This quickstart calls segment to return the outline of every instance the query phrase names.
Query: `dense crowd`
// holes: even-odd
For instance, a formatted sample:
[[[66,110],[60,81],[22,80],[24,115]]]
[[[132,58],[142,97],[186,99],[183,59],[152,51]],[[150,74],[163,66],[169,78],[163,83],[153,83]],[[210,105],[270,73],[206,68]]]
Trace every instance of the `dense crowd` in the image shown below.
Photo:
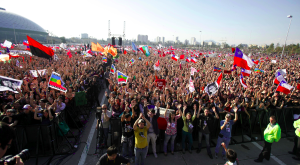
[[[167,147],[169,140],[171,144],[170,151],[173,156],[175,139],[180,139],[183,154],[187,150],[192,154],[193,135],[196,130],[198,136],[198,144],[197,153],[201,153],[202,143],[202,137],[205,137],[206,141],[207,154],[211,159],[218,158],[219,148],[222,144],[227,147],[230,141],[233,124],[239,121],[237,113],[245,112],[244,119],[251,118],[249,110],[253,109],[267,111],[270,109],[281,109],[288,106],[295,106],[299,105],[300,92],[297,87],[300,77],[298,68],[299,64],[299,60],[296,56],[280,59],[280,56],[273,54],[268,56],[260,53],[255,53],[250,57],[254,60],[260,60],[260,63],[251,69],[252,72],[249,77],[244,77],[247,87],[243,87],[240,81],[241,68],[234,69],[233,65],[233,52],[219,51],[215,57],[207,57],[210,53],[204,54],[194,50],[186,50],[169,48],[157,49],[153,48],[149,57],[145,56],[142,52],[131,51],[126,55],[120,56],[114,64],[117,70],[128,76],[127,83],[119,83],[117,74],[112,74],[108,77],[110,94],[106,94],[108,101],[108,105],[103,105],[103,127],[106,138],[109,128],[109,123],[110,119],[121,119],[122,125],[122,137],[123,155],[129,158],[133,162],[133,156],[132,152],[134,147],[135,160],[135,164],[144,164],[144,160],[148,154],[150,140],[151,142],[153,155],[157,158],[156,147],[156,141],[160,135],[160,131],[164,131],[164,143],[163,150],[166,157],[168,154]],[[275,78],[275,74],[278,69],[287,69],[286,82],[295,88],[287,95],[280,92],[276,91],[277,86],[274,82]],[[214,71],[214,67],[218,67],[224,71],[219,89],[216,94],[209,96],[204,90],[207,85],[216,81],[221,74]],[[215,133],[216,129],[213,124],[216,119],[220,124],[220,130],[215,151],[213,155],[210,149],[210,134]],[[265,141],[271,143],[280,139],[280,127],[276,126],[270,135],[278,133],[279,135]],[[174,54],[179,55],[184,55],[183,59],[174,60],[171,56]],[[186,58],[191,57],[192,54],[198,62],[187,62]],[[249,130],[249,122],[245,121],[242,126],[245,131]],[[270,122],[271,125],[276,125],[275,117],[271,115]],[[159,115],[163,117],[167,126],[161,126],[163,122],[159,119]],[[190,79],[192,80],[195,90],[190,91]],[[225,113],[225,120],[219,120],[220,113]],[[222,156],[225,161],[226,157],[225,149],[222,149]],[[191,75],[191,67],[196,69],[195,75]],[[259,68],[263,73],[254,72],[254,68]],[[160,109],[166,109],[164,114],[160,113]],[[106,145],[105,137],[101,144]],[[263,157],[260,156],[258,161],[262,161]],[[131,59],[134,59],[134,63],[130,63]]]
[[[111,118],[121,120],[122,126],[122,154],[133,161],[133,150],[135,157],[135,164],[144,164],[144,160],[147,155],[150,141],[152,145],[152,152],[156,158],[156,141],[160,132],[164,130],[164,156],[168,155],[167,144],[171,143],[171,154],[174,154],[174,144],[176,139],[180,139],[183,154],[186,150],[192,154],[193,132],[197,131],[198,139],[197,153],[201,152],[203,136],[205,140],[208,156],[213,159],[213,154],[210,149],[210,134],[215,131],[213,124],[216,119],[220,124],[220,130],[214,155],[217,159],[220,145],[228,146],[231,137],[232,125],[239,121],[237,113],[244,112],[248,115],[244,118],[250,118],[249,109],[264,110],[282,108],[289,106],[299,105],[300,91],[296,88],[300,79],[299,68],[299,61],[296,57],[280,59],[278,55],[267,55],[256,53],[251,56],[254,60],[263,59],[256,67],[262,69],[265,73],[255,73],[252,67],[250,77],[244,77],[247,87],[243,87],[240,82],[241,70],[232,68],[233,58],[232,53],[224,51],[218,52],[221,56],[209,57],[199,51],[168,48],[150,49],[151,55],[147,57],[143,53],[131,50],[129,47],[126,54],[119,54],[117,59],[108,54],[106,64],[102,59],[103,55],[88,58],[84,58],[79,51],[71,57],[67,56],[65,50],[56,50],[57,59],[48,60],[34,56],[24,55],[24,62],[19,58],[22,68],[16,65],[17,59],[13,59],[8,63],[0,63],[1,68],[0,75],[24,81],[19,92],[0,91],[1,114],[0,120],[13,127],[17,125],[48,124],[62,111],[74,104],[75,92],[83,91],[89,93],[89,99],[99,103],[96,82],[97,77],[105,79],[109,92],[105,93],[109,104],[101,105],[102,109],[101,132],[102,136],[101,143],[106,147]],[[286,81],[295,88],[287,95],[276,91],[277,86],[274,82],[276,69],[287,69]],[[52,72],[56,72],[61,75],[67,89],[65,93],[48,87],[49,78]],[[216,94],[209,96],[204,89],[207,85],[216,81],[221,73],[213,71],[214,66],[230,72],[223,73],[221,83]],[[111,63],[119,71],[128,76],[127,83],[119,83],[116,74],[111,74]],[[39,70],[46,69],[46,74],[34,77],[28,70]],[[172,54],[184,55],[183,59],[175,60],[171,58]],[[197,62],[187,62],[186,58],[194,55]],[[225,120],[218,121],[220,113],[226,113]],[[226,159],[225,146],[222,150],[222,158]],[[194,90],[190,91],[190,80],[194,85]],[[196,69],[195,74],[191,76],[191,67]],[[227,157],[228,161],[235,162],[235,158],[231,160]],[[271,60],[276,60],[276,63],[271,63]],[[247,123],[242,127],[247,129]],[[162,115],[161,109],[165,110]],[[112,148],[111,154],[115,152]],[[160,120],[161,115],[164,121]],[[131,59],[135,61],[130,63]]]

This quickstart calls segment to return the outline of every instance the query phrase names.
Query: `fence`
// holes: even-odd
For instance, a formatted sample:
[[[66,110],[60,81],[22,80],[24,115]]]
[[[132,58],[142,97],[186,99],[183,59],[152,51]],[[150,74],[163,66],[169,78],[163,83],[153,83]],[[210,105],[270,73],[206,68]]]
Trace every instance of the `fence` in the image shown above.
[[[276,117],[277,121],[281,128],[281,134],[282,138],[290,137],[294,137],[294,129],[293,125],[294,119],[294,114],[300,114],[300,107],[289,107],[281,109],[261,110],[256,110],[254,109],[248,110],[250,117],[244,112],[238,112],[238,118],[237,122],[233,125],[232,130],[231,144],[238,144],[256,141],[263,141],[264,139],[263,132],[269,122],[269,118],[272,114]],[[111,119],[111,132],[110,130],[112,141],[117,141],[116,146],[121,147],[120,141],[122,133],[121,128],[120,119]],[[215,119],[212,129],[213,130],[210,134],[210,146],[215,148],[216,144],[215,142],[218,137],[220,130],[220,120],[226,119],[225,118],[226,113],[220,111],[218,120]],[[163,152],[163,147],[165,130],[160,130],[160,132],[156,142],[157,146],[157,152]],[[176,142],[181,144],[181,137],[182,125],[178,123],[183,122],[181,118],[177,122],[177,133]],[[198,126],[194,126],[193,136],[194,142],[198,142]],[[181,150],[181,147],[175,145],[175,150]],[[194,125],[199,125],[195,121]],[[150,151],[152,147],[149,147],[149,151]],[[205,148],[206,146],[201,145]]]
[[[93,99],[87,99],[86,103],[82,105],[76,105],[76,102],[74,101],[70,104],[66,106],[65,110],[61,111],[61,113],[54,118],[49,125],[17,125],[15,128],[16,135],[16,139],[13,140],[13,144],[10,153],[15,154],[19,152],[24,149],[29,149],[32,158],[36,158],[36,165],[40,164],[38,161],[40,157],[50,156],[50,162],[53,157],[57,155],[65,155],[70,154],[70,152],[74,147],[80,140],[80,136],[89,118],[90,114],[92,110],[92,105],[96,105],[95,104],[97,100]],[[101,90],[99,82],[97,85],[99,89],[97,93],[92,93],[96,91],[87,91],[87,95],[83,94],[86,98],[90,98],[94,96],[98,96]],[[65,132],[65,127],[62,126],[64,121],[71,128]],[[94,90],[94,88],[89,89]],[[73,100],[77,100],[75,98]],[[80,92],[75,95],[79,94]]]

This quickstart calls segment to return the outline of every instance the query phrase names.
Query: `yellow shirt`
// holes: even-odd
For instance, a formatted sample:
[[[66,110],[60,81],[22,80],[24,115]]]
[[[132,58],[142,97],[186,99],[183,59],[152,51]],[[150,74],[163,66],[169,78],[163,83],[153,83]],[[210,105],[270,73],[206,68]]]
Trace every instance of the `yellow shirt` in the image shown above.
[[[147,131],[148,131],[147,127],[145,127],[142,129],[141,130],[138,126],[137,128],[134,132],[135,136],[135,147],[138,148],[143,148],[147,147],[148,143],[147,142]]]

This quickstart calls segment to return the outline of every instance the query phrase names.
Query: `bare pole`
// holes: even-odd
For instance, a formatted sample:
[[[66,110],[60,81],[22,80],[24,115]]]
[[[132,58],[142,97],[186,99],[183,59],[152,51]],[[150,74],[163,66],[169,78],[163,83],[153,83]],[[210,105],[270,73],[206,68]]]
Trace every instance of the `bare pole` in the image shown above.
[[[283,47],[282,53],[281,56],[281,60],[284,52],[284,48],[285,48],[288,35],[291,23],[292,19],[292,16],[290,15],[288,15],[288,18],[291,18],[290,21],[287,33],[284,46]]]

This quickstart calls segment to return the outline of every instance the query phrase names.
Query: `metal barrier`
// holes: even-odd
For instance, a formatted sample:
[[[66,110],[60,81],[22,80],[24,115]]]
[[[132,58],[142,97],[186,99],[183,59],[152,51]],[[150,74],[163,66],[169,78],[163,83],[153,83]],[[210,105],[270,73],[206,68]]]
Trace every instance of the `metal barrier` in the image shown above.
[[[266,127],[269,122],[269,117],[273,114],[276,118],[277,122],[281,128],[281,134],[282,138],[285,138],[294,136],[294,129],[293,124],[294,120],[293,115],[296,114],[300,114],[300,107],[289,107],[281,109],[259,110],[252,109],[248,111],[250,117],[244,112],[238,112],[238,119],[232,128],[232,133],[231,144],[239,144],[256,141],[263,141],[264,137],[263,133]],[[212,139],[216,140],[220,131],[220,121],[225,119],[225,115],[228,113],[223,112],[219,112],[219,120],[215,120],[212,128],[213,132],[210,133],[211,143],[211,147],[217,146]],[[112,134],[112,139],[121,139],[122,134],[121,129],[121,122],[116,121],[121,119],[110,119],[112,128],[111,132]],[[160,130],[159,136],[157,139],[157,152],[162,152],[162,150],[164,139],[164,130]],[[176,142],[181,144],[181,131],[182,129],[180,124],[177,124],[177,133]],[[198,141],[198,126],[194,126],[193,137],[194,141]],[[182,150],[177,146],[175,145],[175,150]],[[118,141],[117,146],[121,145]],[[180,122],[180,118],[176,121]],[[115,137],[117,135],[120,137]],[[149,146],[149,151],[151,148]],[[205,148],[205,146],[202,147]]]

